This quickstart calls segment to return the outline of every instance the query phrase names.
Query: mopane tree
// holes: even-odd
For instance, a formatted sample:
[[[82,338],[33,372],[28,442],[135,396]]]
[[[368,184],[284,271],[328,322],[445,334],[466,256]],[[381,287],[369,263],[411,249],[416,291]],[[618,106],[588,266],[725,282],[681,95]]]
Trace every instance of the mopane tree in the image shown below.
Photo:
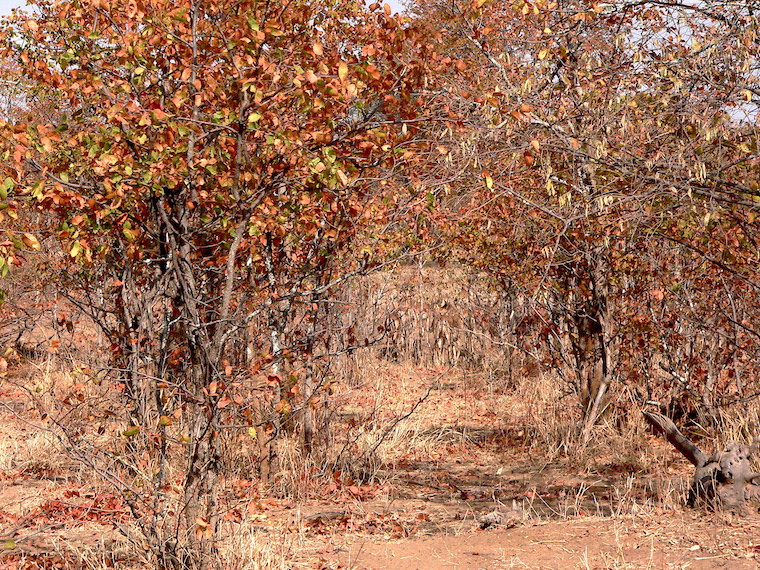
[[[449,104],[457,111],[444,131],[448,159],[426,175],[428,185],[438,189],[449,215],[443,222],[451,238],[451,249],[466,262],[491,272],[505,288],[530,300],[535,308],[532,330],[545,340],[549,360],[577,392],[587,427],[596,420],[612,382],[626,381],[654,390],[652,382],[684,383],[658,371],[660,365],[671,370],[688,368],[698,375],[685,383],[701,397],[710,387],[703,372],[714,365],[714,377],[728,374],[726,358],[709,361],[712,350],[692,350],[687,359],[678,350],[689,333],[698,345],[711,336],[723,354],[740,354],[739,360],[751,362],[753,327],[747,328],[755,302],[736,307],[736,299],[757,295],[756,260],[757,162],[756,119],[758,21],[748,3],[599,3],[587,0],[479,2],[417,2],[418,17],[439,23],[448,57],[466,62],[465,72],[448,77]],[[686,284],[689,309],[680,308]],[[696,268],[709,278],[694,280]]]
[[[75,441],[78,455],[120,487],[160,567],[208,566],[224,507],[218,501],[221,432],[241,416],[269,442],[288,406],[275,406],[267,417],[250,413],[254,379],[266,376],[271,399],[279,399],[284,387],[278,366],[286,347],[280,337],[294,302],[313,336],[320,301],[346,274],[372,266],[371,247],[352,257],[356,236],[394,215],[395,171],[413,160],[413,129],[402,125],[417,117],[426,68],[434,63],[429,37],[381,8],[350,0],[284,1],[212,0],[78,1],[36,1],[33,15],[17,14],[3,25],[2,55],[25,71],[30,100],[43,93],[56,105],[45,117],[35,113],[2,123],[3,197],[7,208],[37,208],[53,214],[60,224],[56,233],[72,266],[70,298],[92,316],[110,340],[115,382],[129,413],[123,434],[133,459],[114,465],[112,452],[84,441]],[[302,395],[301,404],[308,409],[316,386],[296,377],[284,388]],[[291,358],[313,358],[314,338],[287,346]],[[266,340],[249,339],[257,319],[269,333]]]

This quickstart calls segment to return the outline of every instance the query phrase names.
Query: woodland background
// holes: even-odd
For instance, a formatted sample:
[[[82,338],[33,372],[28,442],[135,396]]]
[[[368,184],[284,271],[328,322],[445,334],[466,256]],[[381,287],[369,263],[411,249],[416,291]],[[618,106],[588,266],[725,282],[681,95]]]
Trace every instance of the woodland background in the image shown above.
[[[363,494],[390,465],[383,451],[436,391],[456,378],[464,399],[497,394],[499,405],[532,402],[517,439],[582,466],[603,439],[642,445],[641,409],[656,408],[697,437],[751,440],[758,431],[758,329],[760,189],[757,124],[760,83],[757,1],[418,0],[403,14],[351,1],[34,1],[31,13],[17,12],[2,23],[2,120],[0,124],[0,265],[2,297],[3,384],[26,403],[23,416],[111,493],[123,533],[140,546],[143,563],[169,569],[220,565],[220,545],[242,515],[227,495],[234,484],[268,497],[312,497],[322,483]],[[410,406],[390,413],[379,404],[380,378],[400,368],[418,381]],[[473,434],[496,430],[497,421],[478,416]],[[8,535],[7,551],[17,551],[16,537]],[[633,461],[631,473],[649,468]]]

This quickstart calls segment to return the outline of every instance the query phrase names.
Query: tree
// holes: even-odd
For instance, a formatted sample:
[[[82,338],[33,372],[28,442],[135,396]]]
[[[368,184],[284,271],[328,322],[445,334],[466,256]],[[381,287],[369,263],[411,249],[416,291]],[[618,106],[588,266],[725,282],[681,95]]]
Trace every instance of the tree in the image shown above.
[[[758,277],[748,261],[756,255],[756,162],[754,95],[757,84],[757,20],[748,4],[610,3],[571,0],[455,3],[418,2],[418,16],[440,23],[448,56],[468,62],[465,73],[448,76],[449,104],[459,112],[442,134],[450,153],[438,172],[429,173],[427,182],[448,204],[449,217],[442,222],[450,239],[450,250],[465,262],[490,272],[507,290],[531,300],[534,307],[533,331],[544,339],[549,362],[566,377],[579,398],[586,428],[591,426],[604,406],[608,388],[615,382],[631,382],[638,389],[669,380],[652,363],[679,359],[674,337],[661,344],[652,339],[684,330],[686,323],[726,314],[726,301],[754,288]],[[651,298],[678,297],[685,268],[698,261],[710,281],[693,282],[698,303],[686,312],[676,303],[667,303],[667,314],[651,311]],[[715,318],[721,337],[731,336],[731,318]],[[722,282],[728,295],[716,303],[715,282]],[[749,346],[736,344],[729,350],[754,352]],[[728,232],[737,232],[743,237],[731,241]],[[699,368],[707,364],[701,353]]]
[[[393,177],[378,178],[378,171],[391,172],[412,158],[413,129],[401,126],[418,115],[417,94],[434,59],[429,41],[376,4],[370,10],[351,0],[304,2],[207,1],[83,2],[37,1],[35,14],[19,14],[7,21],[2,35],[3,55],[26,71],[30,99],[43,92],[58,104],[51,116],[28,115],[2,123],[4,198],[9,206],[45,210],[59,219],[58,235],[79,287],[70,297],[92,316],[110,340],[116,381],[130,412],[123,434],[131,450],[140,453],[121,479],[107,466],[113,453],[79,441],[79,456],[120,486],[160,567],[208,566],[223,507],[218,503],[219,439],[226,416],[249,408],[252,372],[267,371],[274,396],[291,387],[276,369],[286,350],[279,336],[296,303],[307,322],[315,322],[320,300],[342,276],[372,264],[369,250],[364,258],[347,255],[357,235],[387,215],[395,203]],[[262,313],[271,335],[262,352],[231,352]],[[278,419],[245,415],[252,429],[275,431]],[[309,340],[289,347],[307,357],[313,353],[314,329]],[[286,414],[291,410],[281,405],[274,414]],[[308,410],[312,396],[308,393],[302,403]]]

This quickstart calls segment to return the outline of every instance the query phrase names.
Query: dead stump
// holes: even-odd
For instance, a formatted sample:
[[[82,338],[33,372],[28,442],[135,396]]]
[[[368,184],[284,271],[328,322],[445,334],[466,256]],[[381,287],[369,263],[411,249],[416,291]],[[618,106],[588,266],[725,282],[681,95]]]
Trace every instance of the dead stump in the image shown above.
[[[693,507],[703,505],[716,510],[738,512],[745,512],[747,500],[757,500],[760,495],[760,473],[754,473],[751,468],[750,461],[752,454],[758,450],[758,442],[750,446],[735,442],[729,442],[724,449],[720,450],[709,456],[680,432],[670,419],[656,412],[644,411],[644,416],[657,433],[663,433],[669,442],[689,460],[696,468],[686,504]]]

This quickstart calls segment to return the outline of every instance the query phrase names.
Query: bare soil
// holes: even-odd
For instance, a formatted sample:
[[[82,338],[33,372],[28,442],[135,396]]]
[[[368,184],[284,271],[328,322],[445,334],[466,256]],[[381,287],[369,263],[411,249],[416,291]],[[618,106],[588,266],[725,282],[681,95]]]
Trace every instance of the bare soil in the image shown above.
[[[758,520],[742,521],[741,525],[714,521],[704,521],[678,512],[663,517],[633,516],[606,518],[580,518],[572,520],[528,523],[513,529],[471,530],[456,536],[442,535],[420,538],[386,541],[359,538],[347,541],[334,558],[347,567],[387,569],[398,568],[434,569],[479,568],[714,568],[750,569],[758,567]]]

